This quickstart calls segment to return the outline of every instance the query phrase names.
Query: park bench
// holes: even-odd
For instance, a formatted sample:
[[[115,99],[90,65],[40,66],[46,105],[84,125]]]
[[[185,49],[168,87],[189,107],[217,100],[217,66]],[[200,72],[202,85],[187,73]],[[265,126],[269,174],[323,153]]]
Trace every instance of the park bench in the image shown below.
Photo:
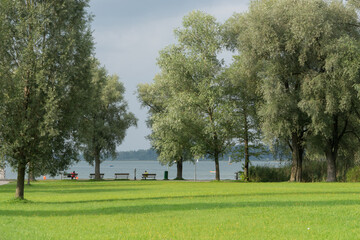
[[[156,174],[153,174],[146,173],[142,174],[142,179],[146,180],[149,179],[154,179],[155,181],[156,177]]]
[[[115,179],[129,179],[129,173],[115,173]]]
[[[64,178],[72,178],[73,175],[75,176],[73,177],[75,180],[78,176],[78,173],[68,173],[64,172],[63,175]]]
[[[95,179],[95,173],[90,173],[89,178],[91,179]],[[104,177],[104,173],[100,173],[100,178],[103,179]]]

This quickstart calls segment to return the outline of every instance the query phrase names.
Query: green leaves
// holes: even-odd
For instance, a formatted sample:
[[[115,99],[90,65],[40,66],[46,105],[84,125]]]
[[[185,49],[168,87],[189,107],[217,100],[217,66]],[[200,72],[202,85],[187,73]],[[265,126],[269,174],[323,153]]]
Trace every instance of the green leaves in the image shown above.
[[[136,126],[137,120],[132,112],[128,112],[128,104],[124,99],[125,88],[116,75],[108,75],[104,67],[101,67],[97,61],[94,61],[92,68],[93,76],[92,80],[87,89],[88,93],[86,113],[85,113],[81,122],[80,131],[80,140],[83,145],[84,157],[88,162],[93,163],[96,157],[100,157],[99,161],[103,159],[104,156],[115,155],[116,146],[122,142],[126,135],[126,130],[132,126]]]
[[[13,167],[17,167],[19,162],[25,164],[30,162],[34,168],[34,174],[45,173],[55,174],[76,158],[75,131],[78,127],[79,119],[83,111],[84,100],[86,95],[85,89],[90,80],[90,64],[93,45],[89,23],[90,19],[86,11],[88,0],[74,1],[70,0],[60,1],[28,1],[26,5],[21,1],[11,1],[3,0],[0,5],[0,35],[2,46],[0,53],[0,110],[1,139],[0,149],[6,156],[8,161]]]

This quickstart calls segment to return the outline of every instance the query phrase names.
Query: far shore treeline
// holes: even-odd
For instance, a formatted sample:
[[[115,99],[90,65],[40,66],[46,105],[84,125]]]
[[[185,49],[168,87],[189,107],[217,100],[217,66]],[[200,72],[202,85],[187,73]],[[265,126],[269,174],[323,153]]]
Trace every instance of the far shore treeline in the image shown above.
[[[110,157],[103,160],[124,161],[136,160],[149,161],[157,161],[158,159],[158,155],[156,151],[152,149],[146,149],[148,150],[140,149],[142,150],[128,151],[121,151],[117,152],[115,158]],[[278,160],[280,159],[275,157],[271,154],[265,154],[265,153],[257,157],[253,156],[252,155],[250,161],[265,160]],[[238,161],[231,156],[231,152],[221,157],[220,158],[221,161],[228,161],[233,162]],[[287,161],[289,160],[291,156],[282,156],[284,157],[279,160]],[[211,160],[211,158],[206,158],[207,160]]]

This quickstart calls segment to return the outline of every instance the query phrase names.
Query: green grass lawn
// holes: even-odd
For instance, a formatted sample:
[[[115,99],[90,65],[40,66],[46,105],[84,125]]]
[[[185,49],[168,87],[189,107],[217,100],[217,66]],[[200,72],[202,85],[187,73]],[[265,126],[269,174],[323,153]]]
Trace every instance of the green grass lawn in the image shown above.
[[[99,182],[79,181],[40,181],[26,187],[25,192],[26,203],[11,200],[15,192],[15,183],[0,186],[0,240],[17,239],[172,239],[322,239],[360,239],[360,183],[250,183],[228,182],[204,182],[128,181],[103,181]]]

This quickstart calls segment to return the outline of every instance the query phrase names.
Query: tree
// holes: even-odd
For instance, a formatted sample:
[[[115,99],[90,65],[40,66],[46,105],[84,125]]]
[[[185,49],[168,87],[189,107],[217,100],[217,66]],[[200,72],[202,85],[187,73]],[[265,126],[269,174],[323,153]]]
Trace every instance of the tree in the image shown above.
[[[223,69],[223,62],[216,58],[222,48],[222,43],[220,35],[220,24],[216,22],[215,18],[202,12],[195,11],[184,17],[183,22],[183,28],[175,29],[175,35],[179,43],[176,45],[170,46],[162,51],[158,60],[158,64],[162,73],[167,75],[167,81],[171,82],[171,89],[173,92],[171,100],[172,105],[167,114],[175,116],[187,115],[185,123],[186,127],[185,129],[191,133],[191,139],[194,143],[190,150],[194,156],[209,156],[214,160],[216,172],[216,180],[220,180],[219,157],[226,152],[228,148],[232,143],[232,139],[231,130],[233,126],[231,105],[225,97],[224,87],[225,83],[220,76]]]
[[[93,77],[90,85],[88,91],[90,99],[88,112],[84,116],[80,130],[80,137],[84,150],[84,158],[91,164],[95,164],[95,179],[100,181],[100,164],[102,160],[110,155],[114,157],[116,156],[116,146],[122,142],[126,135],[126,130],[132,126],[136,126],[137,120],[132,112],[128,112],[128,104],[124,99],[124,95],[125,89],[123,85],[119,80],[118,76],[114,75],[108,76],[104,67],[100,67],[98,62],[95,62],[93,68]]]
[[[175,115],[170,113],[174,111],[169,111],[174,104],[172,101],[171,81],[167,81],[166,75],[156,75],[152,84],[138,84],[138,90],[139,98],[143,105],[149,107],[149,113],[148,126],[152,128],[152,132],[148,137],[150,140],[152,147],[158,152],[158,159],[162,164],[173,165],[176,161],[177,171],[177,175],[176,179],[181,180],[183,179],[183,162],[188,161],[193,159],[193,157],[190,150],[192,146],[191,137],[187,128],[187,126],[183,123],[185,114]]]
[[[260,113],[263,119],[263,129],[269,140],[276,138],[288,140],[293,156],[293,164],[290,181],[301,181],[301,166],[307,138],[316,135],[322,139],[326,146],[317,143],[317,148],[322,148],[325,153],[328,164],[328,176],[327,181],[335,181],[335,161],[340,142],[350,125],[351,112],[356,108],[353,85],[357,82],[358,67],[354,59],[358,54],[358,25],[356,12],[353,8],[346,5],[341,1],[306,0],[302,1],[294,1],[264,0],[251,3],[249,12],[243,15],[236,15],[230,20],[231,30],[236,33],[228,34],[229,39],[237,38],[239,51],[245,55],[245,59],[260,65],[261,88],[264,101]]]
[[[228,86],[226,86],[229,99],[233,104],[234,118],[233,116],[234,125],[233,134],[234,138],[237,138],[239,144],[236,149],[237,154],[234,155],[244,159],[244,180],[249,182],[249,170],[250,156],[258,156],[265,152],[264,146],[261,142],[262,138],[260,130],[260,125],[256,107],[259,102],[260,98],[257,92],[257,82],[253,73],[254,70],[250,67],[243,64],[247,61],[242,61],[241,56],[235,56],[233,63],[225,71],[224,76],[227,80]]]
[[[324,153],[327,161],[327,181],[332,182],[337,180],[336,175],[337,169],[336,165],[337,159],[340,149],[347,151],[346,149],[351,150],[352,146],[341,142],[346,142],[347,134],[354,141],[353,136],[357,137],[360,136],[358,119],[360,116],[358,111],[360,104],[357,91],[354,86],[360,82],[359,70],[360,44],[357,29],[345,28],[342,23],[347,20],[342,20],[346,15],[346,9],[338,6],[331,10],[337,14],[341,10],[341,15],[336,16],[332,15],[331,20],[335,22],[330,31],[339,34],[339,36],[322,40],[326,43],[320,43],[327,46],[320,55],[325,59],[319,71],[312,70],[305,79],[302,94],[302,100],[300,103],[301,108],[311,117],[311,128],[317,141],[314,141],[315,146]],[[356,37],[348,37],[349,33]],[[353,20],[356,21],[356,16]]]
[[[90,68],[93,45],[89,23],[90,18],[86,11],[88,0],[40,1],[3,0],[0,4],[0,36],[2,44],[0,52],[0,122],[1,130],[0,135],[1,143],[0,150],[5,156],[10,165],[17,170],[17,177],[16,198],[24,199],[24,181],[26,164],[30,163],[35,172],[48,173],[54,175],[61,169],[69,165],[77,156],[75,137],[84,102],[86,98],[86,90],[90,80]]]

